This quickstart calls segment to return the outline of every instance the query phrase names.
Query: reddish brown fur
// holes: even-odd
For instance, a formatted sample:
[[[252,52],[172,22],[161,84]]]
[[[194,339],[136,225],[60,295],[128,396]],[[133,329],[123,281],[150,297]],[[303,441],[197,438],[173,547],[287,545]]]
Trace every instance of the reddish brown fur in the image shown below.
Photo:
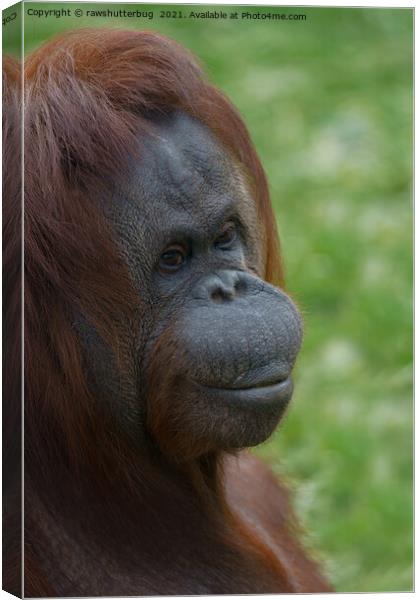
[[[147,112],[181,109],[209,126],[241,165],[251,182],[258,211],[265,233],[265,278],[276,285],[284,284],[276,230],[264,172],[239,114],[220,92],[206,82],[191,56],[179,45],[155,33],[113,30],[80,30],[54,39],[25,60],[25,450],[26,528],[25,595],[33,596],[66,593],[60,586],[60,568],[42,560],[42,535],[55,543],[57,557],[66,557],[67,545],[50,532],[77,517],[92,525],[86,551],[90,561],[90,542],[115,549],[123,565],[135,559],[140,566],[151,563],[159,571],[159,549],[172,544],[174,555],[185,555],[191,579],[186,589],[176,579],[169,584],[152,573],[145,588],[138,588],[136,593],[199,593],[216,572],[215,593],[313,591],[330,589],[299,545],[293,532],[293,520],[284,490],[278,486],[260,463],[241,454],[239,468],[231,470],[223,454],[173,465],[161,464],[150,447],[142,459],[110,418],[102,414],[86,383],[82,353],[70,319],[69,306],[76,307],[92,321],[119,356],[118,314],[134,320],[139,303],[107,229],[92,201],[106,178],[117,174],[135,147],[135,136],[148,129]],[[72,595],[101,592],[100,554],[96,572],[89,572],[89,586],[68,587]],[[124,589],[109,588],[111,594],[129,594],[135,582],[129,582]],[[256,491],[252,492],[241,476],[251,472]],[[145,548],[144,539],[152,540],[157,549]],[[40,529],[39,523],[49,523],[49,515],[56,515],[49,526]],[[257,492],[266,485],[268,497]],[[268,501],[269,513],[261,510]],[[63,565],[62,579],[68,575]],[[161,515],[168,517],[163,526]]]

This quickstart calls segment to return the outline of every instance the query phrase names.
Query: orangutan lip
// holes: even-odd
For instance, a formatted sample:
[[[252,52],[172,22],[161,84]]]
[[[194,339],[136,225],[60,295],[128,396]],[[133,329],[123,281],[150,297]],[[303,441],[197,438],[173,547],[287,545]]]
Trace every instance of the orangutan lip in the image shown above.
[[[195,385],[203,390],[208,396],[217,400],[231,401],[236,403],[245,405],[254,404],[267,407],[267,408],[275,406],[279,404],[285,406],[291,398],[293,390],[293,385],[291,377],[288,377],[275,383],[244,388],[220,387],[194,382]]]
[[[280,386],[289,380],[289,376],[275,381],[271,381],[257,382],[254,384],[245,384],[245,383],[241,385],[237,384],[227,385],[217,385],[199,384],[204,387],[208,387],[210,389],[217,389],[225,391],[238,391],[257,390],[259,389],[264,390],[268,390],[271,388],[275,388]]]
[[[225,386],[224,389],[238,390],[261,389],[266,389],[272,387],[278,386],[286,382],[290,379],[289,375],[285,375],[282,377],[276,378],[270,379],[272,380],[255,381],[255,383],[250,382],[248,383],[244,381],[242,382],[237,381],[230,386]]]
[[[201,383],[211,388],[217,388],[227,390],[238,390],[267,389],[282,384],[290,378],[290,370],[286,368],[278,362],[272,362],[261,367],[250,369],[243,373],[231,382],[218,384],[216,383]]]

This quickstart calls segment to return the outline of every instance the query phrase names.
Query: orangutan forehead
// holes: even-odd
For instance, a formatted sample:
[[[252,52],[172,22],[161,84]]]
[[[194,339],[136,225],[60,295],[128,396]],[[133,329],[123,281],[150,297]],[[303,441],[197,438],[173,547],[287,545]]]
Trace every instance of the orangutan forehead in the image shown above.
[[[220,192],[228,186],[229,175],[231,171],[231,162],[227,154],[207,127],[184,113],[175,112],[171,116],[155,120],[152,135],[140,140],[143,158],[142,163],[156,178],[183,192],[188,192],[192,184],[196,181],[200,183],[202,187],[210,187]]]
[[[169,117],[162,117],[151,121],[151,134],[139,136],[139,154],[130,161],[127,172],[118,185],[118,193],[126,202],[133,203],[142,208],[145,215],[156,205],[167,214],[173,213],[174,219],[186,218],[187,214],[206,224],[207,219],[223,218],[223,213],[234,212],[240,204],[242,213],[248,213],[249,218],[255,220],[255,211],[254,202],[244,176],[239,167],[208,128],[184,113],[175,113]]]

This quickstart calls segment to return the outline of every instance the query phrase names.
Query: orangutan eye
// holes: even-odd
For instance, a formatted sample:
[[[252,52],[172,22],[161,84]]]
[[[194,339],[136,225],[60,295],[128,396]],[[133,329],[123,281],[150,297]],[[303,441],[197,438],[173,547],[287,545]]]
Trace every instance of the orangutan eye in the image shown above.
[[[161,255],[159,261],[159,270],[163,273],[171,273],[175,272],[180,269],[185,262],[186,258],[186,253],[185,249],[180,245],[174,245],[167,248]]]
[[[236,239],[237,237],[237,232],[235,222],[229,221],[223,225],[221,234],[217,237],[214,243],[217,248],[229,248]]]

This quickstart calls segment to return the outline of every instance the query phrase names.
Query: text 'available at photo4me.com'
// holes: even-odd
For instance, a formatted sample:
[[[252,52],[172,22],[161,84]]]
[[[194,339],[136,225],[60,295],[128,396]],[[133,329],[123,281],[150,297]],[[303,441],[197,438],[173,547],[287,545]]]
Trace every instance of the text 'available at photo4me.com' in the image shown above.
[[[97,8],[84,9],[79,7],[75,8],[56,8],[52,9],[44,8],[26,8],[26,16],[44,19],[77,17],[92,18],[109,18],[144,19],[148,20],[161,19],[219,20],[225,20],[229,19],[236,20],[255,21],[304,22],[308,19],[305,13],[294,13],[271,11],[261,11],[253,7],[222,7],[217,10],[202,10],[198,7],[191,8],[184,5],[172,9],[140,10],[142,9]],[[11,20],[9,15],[7,21]],[[5,18],[2,23],[5,24]]]

